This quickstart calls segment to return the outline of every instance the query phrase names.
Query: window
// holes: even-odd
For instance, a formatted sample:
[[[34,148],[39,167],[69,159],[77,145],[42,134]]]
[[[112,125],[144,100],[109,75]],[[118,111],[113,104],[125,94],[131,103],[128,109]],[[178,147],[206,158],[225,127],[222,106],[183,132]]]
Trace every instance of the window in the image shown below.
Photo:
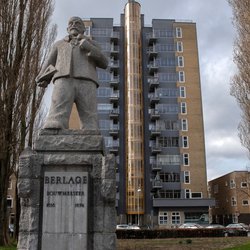
[[[168,137],[160,136],[162,137],[158,137],[157,140],[158,145],[165,148],[166,147],[179,147],[179,137]]]
[[[184,183],[186,184],[190,184],[190,171],[184,171]]]
[[[112,92],[112,89],[110,88],[101,87],[97,89],[97,97],[110,97]]]
[[[186,98],[186,88],[184,86],[180,86],[180,97],[182,98]]]
[[[234,214],[232,214],[232,222],[234,223],[238,223],[238,214],[236,213]]]
[[[232,189],[236,187],[235,181],[236,180],[232,179],[230,181],[230,188]]]
[[[10,178],[8,185],[8,189],[12,189],[12,182]]]
[[[192,192],[192,198],[195,199],[201,199],[202,197],[202,192]]]
[[[182,144],[183,148],[189,148],[188,136],[183,136],[182,139]]]
[[[159,155],[158,153],[157,158],[157,162],[162,165],[179,165],[180,163],[180,155]]]
[[[184,57],[182,56],[178,56],[178,67],[184,67]]]
[[[187,106],[185,102],[181,102],[181,114],[187,114]]]
[[[181,41],[177,41],[176,46],[176,48],[177,52],[183,52],[183,43]]]
[[[160,113],[158,114],[177,114],[178,112],[178,105],[176,104],[157,104],[155,110],[156,110]]]
[[[105,104],[99,103],[97,106],[98,113],[111,113],[109,112],[113,109],[113,105],[111,104]]]
[[[190,199],[191,197],[191,190],[189,189],[185,189],[185,197],[186,199]]]
[[[85,26],[85,30],[84,35],[89,37],[91,34],[90,30],[90,26]]]
[[[99,120],[99,124],[100,130],[110,130],[111,125],[111,121],[109,120]]]
[[[188,153],[184,153],[183,156],[183,165],[185,166],[189,166],[189,154]]]
[[[158,221],[159,225],[166,225],[168,221],[168,213],[166,212],[161,212],[160,210],[158,217]]]
[[[160,178],[162,182],[180,182],[180,174],[178,173],[170,172],[172,173],[166,172],[160,172]]]
[[[188,120],[186,119],[182,119],[181,121],[182,131],[188,131]]]
[[[247,188],[248,186],[247,182],[241,182],[241,188]]]
[[[180,224],[180,212],[172,212],[171,215],[172,224],[177,225],[175,224]]]
[[[249,201],[245,199],[243,200],[242,201],[242,206],[248,206],[249,205]]]
[[[180,27],[176,27],[176,37],[178,38],[182,38],[182,28]]]
[[[155,197],[158,198],[176,199],[180,199],[181,198],[181,194],[180,190],[161,190],[157,191],[157,192]]]
[[[214,194],[217,194],[219,190],[219,188],[218,184],[217,184],[213,186]]]
[[[12,197],[8,195],[7,198],[7,208],[12,208],[13,206],[13,198]]]
[[[231,206],[237,206],[237,201],[235,197],[231,197]]]
[[[179,82],[185,82],[185,72],[183,71],[179,71],[178,74],[178,78]]]

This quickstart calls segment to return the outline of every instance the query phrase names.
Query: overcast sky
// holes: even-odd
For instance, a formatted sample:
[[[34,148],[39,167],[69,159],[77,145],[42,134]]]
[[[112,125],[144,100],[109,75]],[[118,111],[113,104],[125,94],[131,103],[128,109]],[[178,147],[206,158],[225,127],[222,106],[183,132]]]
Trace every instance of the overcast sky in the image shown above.
[[[235,35],[235,31],[232,24],[232,11],[226,0],[156,0],[152,1],[146,0],[137,0],[141,5],[141,11],[145,19],[145,24],[151,25],[151,19],[163,19],[192,20],[197,26],[200,68],[202,91],[205,132],[207,166],[208,180],[212,179],[236,170],[246,170],[246,166],[250,166],[248,155],[246,149],[241,146],[238,136],[237,126],[240,120],[240,111],[235,100],[230,94],[230,79],[236,70],[232,60],[233,56],[233,43]],[[123,11],[127,0],[55,0],[56,3],[52,21],[58,25],[58,39],[63,37],[66,33],[66,28],[69,17],[74,16],[79,16],[83,18],[89,18],[93,17],[102,18],[114,18],[114,24],[120,24],[120,15]]]

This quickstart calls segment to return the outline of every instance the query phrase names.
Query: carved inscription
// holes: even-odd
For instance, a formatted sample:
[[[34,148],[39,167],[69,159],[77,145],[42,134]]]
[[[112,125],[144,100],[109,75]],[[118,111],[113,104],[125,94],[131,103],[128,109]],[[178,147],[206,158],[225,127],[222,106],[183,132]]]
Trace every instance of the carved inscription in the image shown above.
[[[87,229],[87,215],[88,181],[88,172],[51,172],[47,171],[49,172],[45,172],[44,178],[44,182],[43,215],[43,232],[50,233],[66,233],[64,232],[73,233],[86,233]]]

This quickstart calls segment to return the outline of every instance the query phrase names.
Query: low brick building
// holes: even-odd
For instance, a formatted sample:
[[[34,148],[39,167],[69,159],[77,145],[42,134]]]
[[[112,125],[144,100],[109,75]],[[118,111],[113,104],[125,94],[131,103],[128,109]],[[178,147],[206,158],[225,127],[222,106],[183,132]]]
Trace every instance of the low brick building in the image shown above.
[[[211,212],[213,223],[218,223],[224,225],[231,223],[243,223],[250,224],[250,172],[246,171],[235,171],[210,181],[209,182],[209,190],[211,198],[215,198],[215,206],[211,208]]]

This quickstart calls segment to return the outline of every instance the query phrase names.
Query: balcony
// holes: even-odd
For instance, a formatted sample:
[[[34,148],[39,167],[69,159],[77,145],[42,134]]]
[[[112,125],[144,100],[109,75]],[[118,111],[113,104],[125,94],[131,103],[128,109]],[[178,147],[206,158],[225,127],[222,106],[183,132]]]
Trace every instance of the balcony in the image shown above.
[[[172,207],[185,207],[183,208],[192,207],[210,207],[215,205],[215,200],[213,199],[178,199],[160,198],[154,198],[153,201],[153,207],[167,207],[165,206]]]
[[[148,80],[149,87],[150,91],[152,91],[159,86],[159,78],[157,77],[149,77]]]
[[[115,92],[111,93],[109,100],[110,98],[110,102],[115,103],[117,103],[119,99],[119,91],[113,91]]]
[[[162,165],[156,162],[151,162],[153,163],[150,163],[152,170],[153,171],[161,171],[162,169]]]
[[[159,94],[153,93],[155,94],[150,94],[149,96],[151,108],[152,106],[153,108],[155,104],[159,103],[160,99],[161,98],[157,95]]]
[[[112,42],[118,42],[118,41],[120,37],[120,33],[115,31],[112,31],[111,36],[110,38]]]
[[[151,136],[153,138],[154,138],[161,135],[161,131],[159,129],[155,128],[154,128],[150,130]]]
[[[150,113],[150,118],[152,121],[157,120],[160,118],[160,115],[158,110],[156,110],[152,109]]]
[[[151,62],[148,64],[149,74],[153,74],[157,73],[158,69],[158,66],[156,62]]]
[[[153,154],[157,154],[162,152],[161,146],[157,144],[153,144],[152,146],[151,144],[151,153]]]
[[[119,150],[119,141],[118,140],[114,140],[113,143],[109,148],[109,152],[113,154],[117,155]]]
[[[115,60],[112,61],[111,60],[109,65],[110,69],[111,72],[116,72],[117,73],[119,69],[119,61]]]
[[[163,185],[161,180],[153,180],[152,183],[152,189],[159,189],[163,188]]]
[[[112,74],[110,81],[110,85],[115,88],[118,88],[119,82],[119,76],[113,76]]]
[[[115,138],[117,138],[119,133],[119,125],[117,124],[112,124],[111,128],[110,126],[109,134]]]
[[[153,47],[149,47],[147,50],[148,56],[149,56],[149,60],[152,60],[157,57],[158,53],[155,48],[155,46],[151,46]]]
[[[110,119],[117,120],[118,120],[119,116],[119,109],[115,109],[111,110],[109,115]]]
[[[157,39],[155,35],[154,31],[150,34],[149,34],[147,38],[148,38],[148,44],[151,45],[155,43],[156,43]]]
[[[111,47],[111,51],[110,52],[111,56],[117,56],[119,53],[119,46],[112,45]]]

